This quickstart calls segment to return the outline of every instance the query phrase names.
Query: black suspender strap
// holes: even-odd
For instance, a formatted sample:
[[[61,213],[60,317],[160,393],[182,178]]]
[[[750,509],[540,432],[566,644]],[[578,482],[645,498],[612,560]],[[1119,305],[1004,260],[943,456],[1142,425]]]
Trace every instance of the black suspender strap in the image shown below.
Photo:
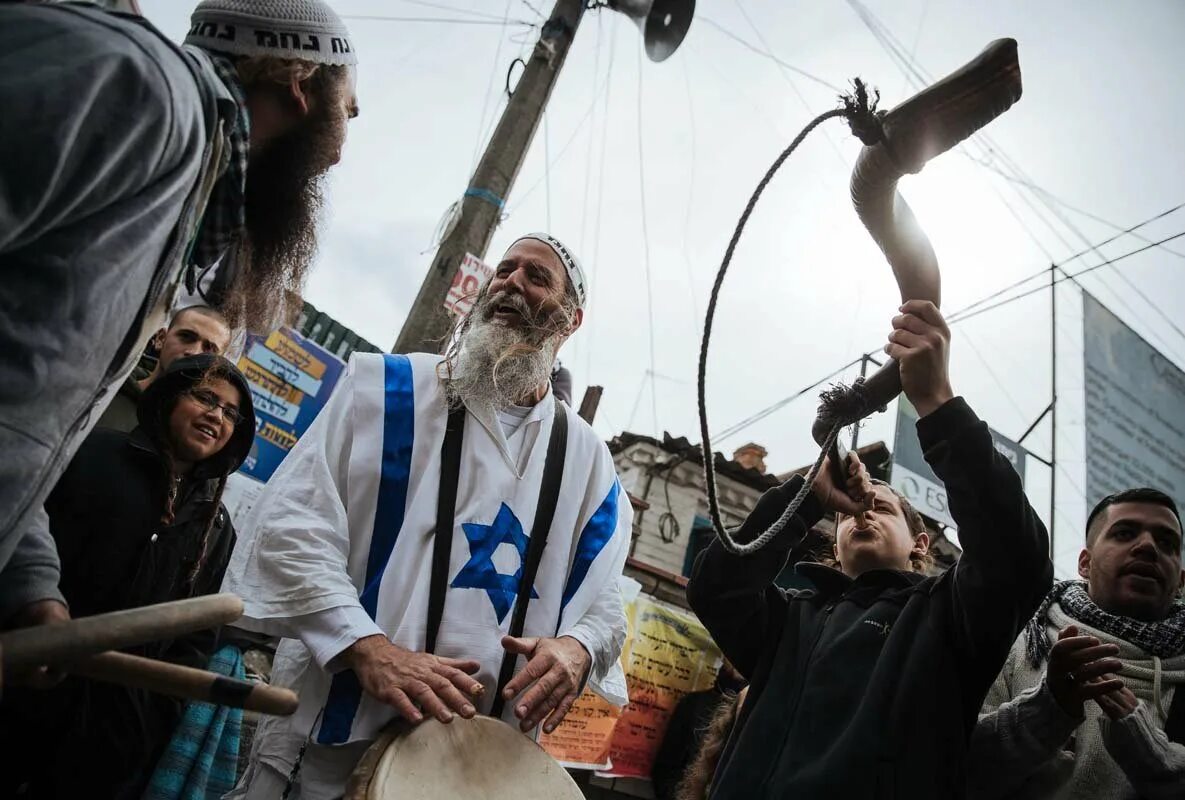
[[[432,561],[425,652],[434,653],[443,612],[455,517],[455,512],[466,412],[463,405],[449,412],[441,453],[441,471]]]
[[[545,459],[543,476],[538,505],[529,540],[523,571],[518,589],[511,624],[508,632],[511,637],[521,637],[532,590],[557,505],[563,475],[567,441],[567,418],[563,407],[557,398],[552,428]],[[490,716],[500,719],[505,705],[502,693],[513,676],[517,658],[516,654],[506,652],[502,660],[498,683]]]

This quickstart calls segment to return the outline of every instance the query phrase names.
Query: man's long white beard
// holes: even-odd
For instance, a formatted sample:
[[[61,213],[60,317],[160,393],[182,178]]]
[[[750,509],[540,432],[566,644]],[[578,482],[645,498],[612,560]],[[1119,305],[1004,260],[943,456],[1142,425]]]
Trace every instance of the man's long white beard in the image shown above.
[[[549,381],[561,337],[557,334],[550,335],[540,345],[531,340],[538,338],[538,333],[506,326],[493,321],[474,318],[462,341],[450,376],[446,381],[446,395],[451,408],[461,402],[473,407],[480,407],[488,403],[497,410],[520,403]]]

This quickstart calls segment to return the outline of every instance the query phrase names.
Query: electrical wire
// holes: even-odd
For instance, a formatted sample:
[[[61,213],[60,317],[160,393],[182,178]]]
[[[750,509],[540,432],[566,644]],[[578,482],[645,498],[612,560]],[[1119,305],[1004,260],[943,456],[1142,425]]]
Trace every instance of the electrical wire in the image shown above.
[[[550,140],[547,108],[545,106],[542,113],[544,153],[544,171],[543,178],[545,198],[545,222],[548,231],[552,231],[551,202],[551,188],[550,175],[551,169],[549,153],[550,149]]]
[[[414,17],[383,15],[352,15],[342,14],[340,18],[350,20],[417,23],[442,23],[464,25],[480,25],[506,27],[515,26],[534,27],[534,23],[524,20],[513,20],[501,21],[481,19],[448,18],[438,17]]]
[[[846,370],[860,363],[863,358],[863,355],[830,372],[812,383],[781,399],[776,402],[712,435],[711,440],[713,445],[736,434],[776,412],[790,403]]]
[[[774,413],[831,378],[859,363],[863,355],[841,366],[809,385],[742,420],[712,435],[713,444],[731,436]],[[958,324],[986,312],[1002,307],[1049,288],[1051,284],[1047,283],[987,306],[983,304],[1041,275],[1048,275],[1048,266],[1041,273],[1037,273],[987,296],[946,317],[948,325]],[[1052,282],[1053,286],[1161,245],[1166,242],[1185,237],[1185,231],[1173,235],[1112,258],[1107,263],[1095,265],[1072,274],[1066,274]],[[1081,253],[1070,257],[1054,267],[1058,269],[1079,257]],[[1141,225],[1164,216],[1172,210],[1151,217]]]
[[[507,212],[507,217],[511,216],[520,209],[528,197],[532,195],[544,182],[547,170],[555,167],[563,157],[580,134],[589,129],[583,124],[592,116],[596,101],[595,97],[576,124],[571,134],[549,163],[545,158],[545,170],[544,175],[539,177],[524,191],[519,195],[513,205]],[[602,92],[607,92],[611,81],[606,77],[602,84]]]
[[[474,17],[497,21],[501,19],[497,15],[472,9],[454,6],[429,0],[396,0],[402,3],[449,12],[469,15]],[[507,14],[503,16],[508,16],[509,8],[508,2]]]
[[[1030,190],[1041,195],[1047,200],[1101,224],[1125,233],[1131,232],[1131,229],[1125,229],[1116,223],[1070,203],[1037,184],[1014,175],[1010,174],[989,161],[978,158],[969,153],[961,152],[963,156],[970,161],[992,172],[1005,180],[1021,185]],[[1181,258],[1185,258],[1185,252],[1172,249],[1162,245],[1161,250]],[[1147,243],[1152,240],[1141,234],[1132,234],[1137,238]]]
[[[690,229],[693,202],[695,195],[695,180],[697,165],[696,142],[696,123],[688,64],[689,56],[685,48],[680,57],[682,63],[687,102],[690,155],[687,171],[688,177],[687,199],[685,209],[681,248],[687,276],[689,296],[694,320],[699,318],[698,304],[694,281],[694,272],[688,246],[688,236]]]
[[[654,430],[658,431],[659,427],[657,409],[657,392],[654,374],[656,365],[655,350],[655,334],[652,276],[649,243],[647,208],[645,189],[645,160],[643,144],[643,104],[644,48],[640,42],[638,48],[637,123],[638,169],[643,258],[646,286],[649,357],[651,385],[651,399]]]
[[[1164,218],[1185,207],[1185,203],[1181,203],[1139,222],[1115,235],[1075,253],[1057,264],[1059,268],[1064,267],[1095,249],[1105,246],[1154,222]],[[1035,279],[1046,275],[1049,268],[1044,267],[1039,270],[980,299],[951,313],[950,318],[963,314]],[[1159,247],[1159,242],[1145,242]]]
[[[1074,279],[1103,267],[1110,266],[1129,257],[1152,249],[1159,245],[1185,236],[1185,230],[1175,234],[1127,252],[1096,265],[1091,266],[1072,274],[1065,274],[1051,283],[1055,285]],[[1012,303],[1048,288],[1050,284],[1046,284],[1013,296],[999,302],[976,310],[953,319],[948,318],[948,323],[952,324],[963,321]]]
[[[713,20],[702,15],[697,16],[698,22],[709,26],[753,52],[778,64],[815,83],[825,87],[838,94],[842,94],[845,90],[828,81],[791,64],[757,47]]]
[[[592,257],[589,268],[591,288],[588,306],[589,310],[586,316],[591,322],[596,316],[592,311],[597,294],[598,281],[594,280],[599,260],[601,237],[607,149],[611,86],[612,82],[607,78],[613,74],[617,37],[615,29],[610,35],[608,66],[606,72],[606,84],[604,96],[604,111],[602,115],[600,162],[598,173],[598,186]],[[589,327],[586,355],[586,375],[592,376],[592,356],[594,348],[596,326],[592,323]]]
[[[597,116],[596,109],[598,97],[598,89],[600,85],[600,61],[603,24],[603,18],[599,13],[597,17],[597,31],[596,44],[594,52],[594,66],[591,96],[593,108],[589,126],[589,134],[587,138],[588,147],[586,155],[586,162],[579,246],[582,253],[588,252],[585,246],[586,242],[587,229],[593,158],[593,148],[596,140],[593,132],[597,129]]]
[[[474,172],[479,161],[482,150],[482,146],[487,140],[493,125],[493,119],[497,117],[497,108],[490,119],[489,128],[487,128],[487,113],[489,109],[490,99],[493,94],[496,79],[499,73],[498,67],[501,62],[501,53],[506,39],[500,36],[496,50],[492,66],[491,66],[478,127],[478,135],[471,160],[470,175]],[[514,0],[507,0],[502,20],[509,20],[510,8]],[[506,100],[500,96],[500,106]]]

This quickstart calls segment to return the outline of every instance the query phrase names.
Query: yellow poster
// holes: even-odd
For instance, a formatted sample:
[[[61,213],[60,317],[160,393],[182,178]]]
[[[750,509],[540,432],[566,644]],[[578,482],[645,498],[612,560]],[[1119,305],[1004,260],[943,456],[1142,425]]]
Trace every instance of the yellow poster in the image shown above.
[[[551,735],[541,735],[539,742],[550,755],[566,767],[593,769],[604,775],[618,777],[647,777],[674,707],[686,693],[712,687],[720,661],[720,653],[699,621],[690,613],[640,595],[626,606],[628,633],[622,656],[631,703],[622,711],[588,690],[574,704],[562,725]]]
[[[720,652],[698,620],[688,612],[641,596],[635,608],[636,630],[626,671],[630,702],[615,726],[610,746],[610,767],[598,774],[615,777],[649,777],[654,758],[665,734],[669,719],[677,703],[685,694],[711,688],[722,658]]]

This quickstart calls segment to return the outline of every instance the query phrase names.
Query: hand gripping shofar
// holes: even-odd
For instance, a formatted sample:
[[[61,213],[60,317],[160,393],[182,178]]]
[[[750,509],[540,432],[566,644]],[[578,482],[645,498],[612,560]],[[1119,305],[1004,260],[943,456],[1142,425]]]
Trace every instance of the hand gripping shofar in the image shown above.
[[[959,144],[1008,109],[1021,97],[1022,86],[1015,39],[993,41],[976,59],[887,112],[877,112],[869,102],[863,84],[857,80],[855,98],[845,98],[844,109],[827,112],[812,120],[775,162],[756,189],[738,223],[714,284],[707,313],[699,367],[699,399],[703,457],[710,515],[717,534],[728,551],[742,555],[760,549],[784,528],[807,494],[829,450],[837,480],[843,481],[843,467],[836,438],[840,430],[883,408],[901,392],[899,365],[891,359],[872,376],[849,387],[836,387],[824,393],[811,434],[823,449],[798,493],[778,519],[768,529],[746,544],[735,543],[721,522],[706,411],[705,394],[707,352],[718,293],[743,227],[764,187],[803,139],[824,120],[844,116],[864,144],[851,177],[851,193],[856,212],[892,266],[903,301],[921,299],[940,304],[940,279],[937,260],[931,244],[896,186],[902,175],[918,173],[926,162]]]

